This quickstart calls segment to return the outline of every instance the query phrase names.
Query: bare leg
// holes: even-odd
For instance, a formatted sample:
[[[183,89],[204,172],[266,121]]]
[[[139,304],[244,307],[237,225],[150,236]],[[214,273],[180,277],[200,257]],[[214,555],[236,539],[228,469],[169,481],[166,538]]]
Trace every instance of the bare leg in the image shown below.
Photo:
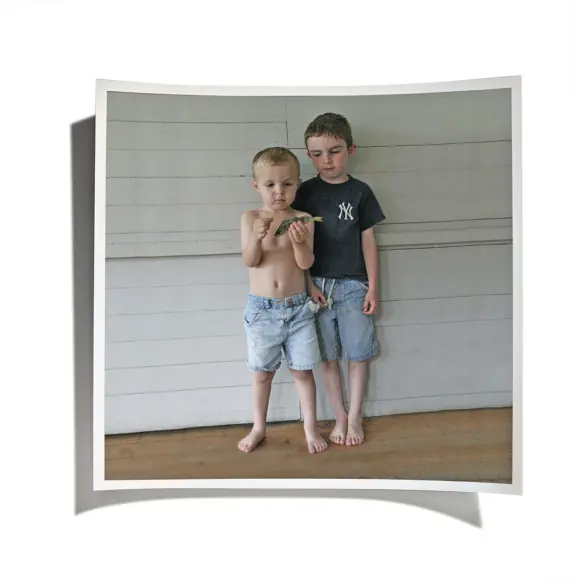
[[[333,360],[322,364],[322,368],[325,385],[336,420],[334,428],[330,436],[330,440],[337,444],[345,444],[347,431],[348,419],[344,403],[340,368],[339,361]]]
[[[362,422],[363,418],[363,401],[367,379],[368,361],[363,361],[359,362],[349,361],[348,365],[349,373],[350,401],[347,436],[345,441],[347,445],[357,445],[362,443],[364,439],[364,434]]]
[[[238,447],[242,452],[251,452],[265,439],[267,413],[271,389],[272,380],[275,374],[274,372],[257,372],[253,374],[253,409],[254,421],[252,431],[238,443]]]
[[[327,450],[327,444],[320,434],[317,426],[316,397],[316,387],[314,377],[312,371],[291,370],[298,392],[303,415],[305,436],[307,441],[309,452],[313,454]]]

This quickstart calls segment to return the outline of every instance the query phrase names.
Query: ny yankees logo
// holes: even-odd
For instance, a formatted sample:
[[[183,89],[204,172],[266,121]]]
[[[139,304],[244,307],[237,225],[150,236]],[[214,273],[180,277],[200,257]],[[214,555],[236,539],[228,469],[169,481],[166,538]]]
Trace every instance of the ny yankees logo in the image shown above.
[[[339,206],[340,211],[339,214],[338,218],[342,220],[342,214],[344,215],[343,219],[346,220],[353,220],[353,217],[351,211],[353,208],[350,202],[342,202]]]

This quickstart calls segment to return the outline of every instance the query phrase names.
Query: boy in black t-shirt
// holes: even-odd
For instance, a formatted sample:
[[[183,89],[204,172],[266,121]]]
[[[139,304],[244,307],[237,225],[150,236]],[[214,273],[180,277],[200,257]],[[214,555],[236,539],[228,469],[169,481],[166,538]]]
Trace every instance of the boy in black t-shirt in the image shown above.
[[[292,205],[294,209],[323,217],[323,221],[316,224],[314,235],[314,248],[315,260],[307,275],[309,292],[314,301],[321,306],[317,316],[324,380],[336,420],[330,439],[337,444],[357,445],[363,442],[363,402],[367,379],[367,362],[379,351],[373,319],[378,303],[378,249],[373,227],[386,218],[370,186],[346,173],[348,160],[355,152],[351,128],[346,118],[335,113],[325,113],[315,118],[306,129],[305,138],[307,153],[319,174],[301,185]],[[349,412],[344,405],[339,360],[343,354],[348,362],[350,393]]]

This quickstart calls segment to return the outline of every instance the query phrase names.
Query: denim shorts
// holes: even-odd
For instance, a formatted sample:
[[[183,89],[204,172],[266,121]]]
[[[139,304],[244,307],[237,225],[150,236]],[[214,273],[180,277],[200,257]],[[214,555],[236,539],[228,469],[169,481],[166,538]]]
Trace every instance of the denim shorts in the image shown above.
[[[352,279],[327,279],[314,277],[313,282],[322,291],[326,298],[331,295],[332,307],[324,306],[320,309],[317,315],[317,325],[321,356],[323,362],[340,359],[343,355],[349,361],[359,362],[370,359],[378,352],[379,346],[376,335],[373,315],[367,315],[362,312],[366,295],[368,291],[367,283]]]
[[[254,372],[274,372],[280,367],[282,359],[282,351],[285,355],[288,367],[294,370],[311,370],[318,367],[321,363],[315,320],[314,303],[305,292],[288,298],[280,299],[272,299],[249,294],[244,314],[244,324],[247,342],[248,357],[247,364],[249,369]]]

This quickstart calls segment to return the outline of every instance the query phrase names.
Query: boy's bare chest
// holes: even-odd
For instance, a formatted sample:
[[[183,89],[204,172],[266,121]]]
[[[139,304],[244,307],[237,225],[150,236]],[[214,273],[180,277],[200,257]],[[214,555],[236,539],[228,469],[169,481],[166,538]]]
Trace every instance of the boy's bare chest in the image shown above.
[[[267,252],[281,253],[289,251],[292,251],[292,244],[289,235],[286,233],[275,237],[275,233],[281,222],[276,223],[278,224],[272,223],[268,235],[262,240],[262,249]]]

